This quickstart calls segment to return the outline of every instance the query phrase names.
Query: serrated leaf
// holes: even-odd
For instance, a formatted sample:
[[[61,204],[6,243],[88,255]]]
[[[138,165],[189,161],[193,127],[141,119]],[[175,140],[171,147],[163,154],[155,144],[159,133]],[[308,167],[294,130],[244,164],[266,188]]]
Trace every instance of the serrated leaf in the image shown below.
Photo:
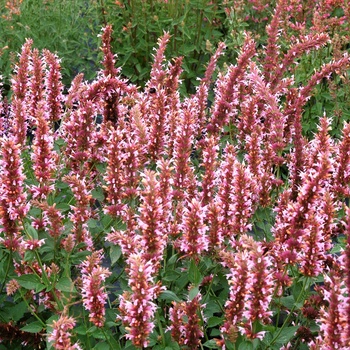
[[[282,297],[280,300],[282,305],[286,307],[288,309],[292,309],[293,305],[294,307],[295,300],[293,295],[288,295],[290,296]]]
[[[9,316],[15,321],[19,321],[23,316],[27,310],[27,306],[25,302],[23,301],[19,303],[10,308],[9,311],[10,315]]]
[[[281,331],[281,332],[278,337],[277,342],[281,344],[284,344],[290,341],[291,337],[292,338],[299,327],[300,326],[293,326],[285,328]],[[277,331],[278,333],[278,330]]]
[[[26,274],[28,275],[24,275],[16,277],[16,279],[20,285],[21,287],[32,290],[33,289],[41,288],[43,285],[41,282],[40,278],[36,275],[32,274]]]
[[[99,343],[92,349],[97,350],[110,350],[109,344],[104,342],[105,343]]]
[[[43,328],[43,326],[41,322],[37,321],[35,321],[21,328],[20,329],[25,332],[32,333],[36,333],[40,332]]]
[[[101,188],[97,188],[93,190],[92,189],[91,194],[93,198],[98,200],[100,201],[104,201],[105,196],[104,195],[103,190]]]
[[[67,277],[61,277],[57,283],[56,282],[55,288],[60,291],[65,292],[76,292],[75,286],[74,285],[72,281]]]
[[[173,292],[168,290],[164,290],[166,291],[161,292],[159,296],[160,299],[163,300],[168,301],[172,301],[181,302],[181,299]]]
[[[241,343],[240,344],[238,348],[238,350],[253,350],[253,348],[254,348],[252,343],[250,342],[245,341]]]

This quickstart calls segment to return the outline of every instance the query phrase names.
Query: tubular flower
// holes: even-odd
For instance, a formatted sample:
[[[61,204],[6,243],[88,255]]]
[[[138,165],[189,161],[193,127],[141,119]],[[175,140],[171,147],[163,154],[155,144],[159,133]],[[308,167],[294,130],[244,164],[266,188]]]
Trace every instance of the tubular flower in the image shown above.
[[[201,317],[200,318],[201,309],[205,306],[200,303],[201,299],[201,295],[199,294],[191,300],[185,302],[177,303],[175,301],[169,311],[170,319],[172,323],[168,329],[171,333],[174,340],[181,345],[184,345],[188,349],[197,349],[203,336],[203,331],[201,325],[200,327]]]
[[[110,132],[110,135],[107,144],[107,167],[106,174],[104,178],[106,182],[105,188],[107,193],[107,201],[109,205],[106,207],[105,212],[112,216],[116,216],[120,215],[124,209],[124,205],[122,203],[122,196],[124,185],[123,171],[124,171],[125,156],[123,153],[123,136],[122,132],[118,127]]]
[[[62,314],[57,321],[53,321],[52,327],[53,329],[52,333],[48,337],[49,342],[52,342],[52,346],[57,350],[81,350],[81,348],[76,342],[73,346],[71,343],[70,336],[70,332],[74,327],[76,323],[72,317],[68,317]]]
[[[54,142],[51,130],[49,128],[48,122],[44,115],[44,106],[40,103],[36,108],[37,113],[35,117],[36,125],[35,137],[33,142],[32,149],[33,149],[32,158],[35,176],[40,185],[32,187],[33,198],[45,199],[49,193],[53,190],[53,176],[56,168],[56,164],[58,157],[54,150]]]
[[[100,266],[102,258],[102,254],[99,252],[94,252],[81,264],[82,280],[82,290],[83,304],[85,309],[89,311],[89,320],[97,327],[103,327],[105,319],[105,307],[104,305],[106,301],[107,295],[102,284],[111,273],[109,270]]]
[[[27,103],[26,99],[28,88],[28,74],[30,63],[31,49],[33,42],[31,39],[28,39],[22,47],[22,49],[19,60],[19,64],[15,68],[15,74],[12,78],[12,85],[13,93],[11,110],[10,115],[12,123],[12,133],[15,139],[15,143],[24,146],[26,145],[27,119]]]
[[[235,340],[239,332],[250,338],[261,338],[263,334],[254,332],[253,322],[259,321],[265,324],[270,322],[270,318],[273,313],[268,309],[274,292],[274,284],[272,271],[272,263],[270,257],[265,256],[262,245],[246,235],[242,235],[240,240],[236,242],[233,247],[235,251],[221,253],[223,265],[227,266],[230,270],[228,276],[230,287],[230,296],[225,305],[225,313],[226,319],[222,328],[223,333],[232,341]]]
[[[160,189],[160,185],[156,178],[156,174],[154,172],[145,170],[143,182],[143,189],[141,197],[140,218],[139,216],[138,223],[142,237],[142,244],[143,256],[146,261],[151,260],[156,266],[162,260],[163,252],[167,242],[167,238],[164,229],[165,223],[163,219],[162,199],[159,195]]]
[[[173,159],[175,171],[174,186],[175,187],[174,196],[177,199],[184,198],[186,190],[191,186],[191,178],[190,180],[192,169],[190,163],[190,157],[192,150],[192,146],[194,138],[195,124],[195,120],[192,111],[193,106],[190,105],[183,109],[179,117],[179,121],[175,131],[174,150],[174,155]]]
[[[70,215],[70,218],[73,223],[73,232],[77,243],[85,243],[89,249],[93,249],[93,245],[92,241],[91,236],[87,228],[87,222],[91,217],[90,201],[92,197],[87,188],[86,181],[82,179],[75,175],[67,176],[62,180],[67,182],[71,187],[76,202],[75,206],[70,206],[73,211]]]
[[[223,126],[237,114],[236,108],[239,102],[238,98],[239,92],[239,83],[251,59],[255,54],[255,43],[248,34],[245,41],[242,51],[239,56],[236,66],[230,66],[226,75],[224,76],[219,76],[215,91],[217,96],[214,103],[212,116],[209,124],[206,129],[212,134],[216,134],[220,132]]]
[[[32,126],[37,114],[37,109],[41,100],[42,102],[44,91],[43,79],[44,77],[44,64],[41,58],[37,49],[33,49],[32,55],[31,56],[31,60],[29,69],[30,75],[28,83],[28,110],[29,120],[30,126]]]
[[[221,330],[233,343],[238,335],[238,326],[242,320],[245,304],[246,296],[248,292],[247,285],[250,281],[251,277],[249,273],[249,251],[240,251],[234,254],[232,252],[228,253],[222,253],[223,265],[228,266],[230,270],[228,276],[230,288],[229,297],[225,304],[225,320]]]
[[[218,165],[218,160],[217,162],[219,147],[219,143],[217,137],[212,136],[205,140],[205,146],[203,150],[203,165],[205,169],[205,172],[203,176],[202,183],[202,201],[204,205],[209,204],[213,199],[214,191],[216,183],[216,177],[215,173]]]
[[[153,261],[145,261],[140,253],[134,253],[136,254],[131,254],[127,260],[127,271],[129,278],[129,286],[132,291],[125,291],[120,297],[120,303],[119,307],[120,313],[119,317],[122,321],[127,331],[126,337],[131,340],[134,345],[139,348],[147,347],[149,342],[148,338],[154,327],[153,319],[157,306],[153,301],[157,296],[160,291],[159,285],[154,284],[152,275],[155,273]]]
[[[20,156],[20,145],[16,145],[13,140],[7,139],[2,140],[1,148],[2,158],[0,162],[0,190],[0,222],[3,228],[0,228],[0,232],[4,233],[5,237],[0,239],[7,249],[15,250],[18,248],[21,227],[19,226],[18,222],[24,218],[29,209],[24,191],[24,179],[22,162]]]
[[[66,142],[65,153],[68,159],[68,165],[74,172],[87,173],[91,171],[88,164],[92,157],[95,146],[96,126],[94,120],[96,112],[96,109],[91,101],[82,101],[77,110],[73,110],[69,118],[64,121],[62,135]]]
[[[58,57],[54,54],[47,50],[43,50],[44,59],[46,66],[44,82],[45,88],[45,98],[47,105],[48,119],[49,123],[53,126],[53,124],[61,119],[63,111],[62,110],[62,105],[64,100],[63,93],[63,87],[61,73],[60,61]]]
[[[206,234],[208,227],[204,224],[204,220],[206,213],[206,207],[203,207],[199,201],[194,198],[192,200],[185,209],[183,215],[183,221],[180,227],[183,233],[179,240],[180,248],[182,252],[186,253],[187,256],[191,257],[198,258],[203,252],[208,250],[208,244],[209,246],[208,238]]]

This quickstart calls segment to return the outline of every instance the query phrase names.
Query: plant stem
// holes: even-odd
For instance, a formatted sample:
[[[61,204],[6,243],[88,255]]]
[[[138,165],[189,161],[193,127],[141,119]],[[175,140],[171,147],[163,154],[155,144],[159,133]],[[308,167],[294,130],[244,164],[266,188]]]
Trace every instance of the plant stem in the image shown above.
[[[270,349],[273,344],[278,340],[278,338],[285,327],[289,322],[292,316],[297,304],[299,304],[299,303],[303,297],[304,293],[308,280],[307,276],[304,281],[302,289],[296,301],[291,309],[282,326],[274,337],[269,344],[266,349]]]
[[[22,298],[31,314],[40,322],[43,327],[46,327],[46,325],[41,319],[33,310],[30,306],[21,289],[20,287],[19,290],[19,291]]]
[[[158,326],[162,341],[163,346],[165,347],[165,337],[163,328],[161,323],[159,313],[157,308],[156,315],[156,317]]]
[[[9,272],[10,264],[11,260],[12,262],[12,251],[10,251],[8,262],[6,269],[5,275],[3,281],[4,281],[1,287],[0,294],[3,292],[4,287],[6,283],[6,280]]]

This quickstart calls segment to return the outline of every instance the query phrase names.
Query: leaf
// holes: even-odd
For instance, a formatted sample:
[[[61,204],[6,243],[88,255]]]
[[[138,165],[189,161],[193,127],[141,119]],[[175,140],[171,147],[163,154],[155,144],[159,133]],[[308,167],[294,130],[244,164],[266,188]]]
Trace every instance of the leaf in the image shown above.
[[[110,254],[111,264],[112,266],[118,261],[122,254],[121,249],[119,245],[112,245],[110,248]]]
[[[36,275],[32,274],[26,274],[28,275],[24,275],[17,277],[16,278],[21,287],[31,290],[39,288],[39,289],[42,288],[41,290],[46,287],[41,283],[41,282],[40,278]]]
[[[209,349],[220,349],[220,346],[217,345],[215,340],[213,339],[207,341],[202,345],[205,347]]]
[[[38,239],[38,234],[37,230],[28,223],[26,223],[25,226],[25,228],[27,232],[31,237],[31,238],[36,239]]]
[[[277,342],[281,344],[284,344],[290,341],[291,337],[292,338],[299,327],[300,326],[293,326],[285,328],[281,331],[281,332],[278,337]],[[278,331],[279,330],[275,331],[278,332]]]
[[[172,301],[181,302],[181,299],[173,292],[168,290],[164,290],[166,291],[161,292],[159,296],[160,299],[163,300],[168,301]]]
[[[19,321],[23,316],[27,310],[27,306],[25,302],[23,301],[15,305],[9,309],[9,313],[11,313],[11,318],[15,321]]]
[[[190,263],[189,272],[189,281],[195,285],[199,285],[203,278],[194,260],[192,259]]]
[[[99,201],[103,201],[105,197],[103,192],[102,188],[94,188],[96,189],[92,190],[91,194],[93,198],[99,200]]]
[[[293,295],[288,295],[290,296],[283,297],[279,300],[281,300],[281,304],[290,310],[294,305],[295,301],[295,300]]]
[[[41,331],[43,328],[43,326],[41,322],[37,321],[35,321],[21,328],[20,329],[25,332],[33,333],[37,333]]]
[[[238,350],[253,350],[253,348],[254,348],[252,343],[247,341],[245,341],[241,343],[240,344],[238,348]]]
[[[163,281],[172,282],[177,280],[181,275],[182,274],[177,271],[171,270],[170,269],[166,271],[162,279]]]
[[[110,350],[109,344],[104,342],[105,343],[99,343],[94,347],[92,348],[95,350]]]
[[[73,293],[71,292],[76,292],[75,286],[74,285],[70,278],[66,277],[61,277],[57,283],[56,282],[55,288],[60,291],[64,292],[68,292]]]
[[[199,289],[196,285],[196,287],[193,287],[189,292],[189,300],[192,301],[199,293]]]
[[[223,322],[223,318],[222,317],[218,317],[214,316],[208,319],[207,325],[209,328],[214,327],[222,323]]]

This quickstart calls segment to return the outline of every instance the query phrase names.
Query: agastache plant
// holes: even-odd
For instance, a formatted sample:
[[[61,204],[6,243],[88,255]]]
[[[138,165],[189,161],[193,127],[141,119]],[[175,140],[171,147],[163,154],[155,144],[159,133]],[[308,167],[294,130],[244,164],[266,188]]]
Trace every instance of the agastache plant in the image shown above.
[[[270,23],[260,37],[247,31],[239,49],[233,56],[231,39],[219,44],[192,94],[182,95],[182,76],[190,70],[183,57],[167,60],[171,35],[167,31],[158,41],[148,81],[139,88],[124,78],[116,55],[112,52],[113,32],[110,24],[103,28],[101,36],[101,67],[93,81],[86,81],[82,73],[74,78],[70,87],[63,87],[60,58],[47,50],[39,51],[30,39],[24,44],[13,74],[11,98],[0,98],[0,330],[1,346],[16,350],[25,347],[32,349],[221,349],[233,350],[250,349],[349,349],[350,232],[349,189],[350,124],[346,122],[332,130],[334,117],[327,106],[316,115],[317,91],[327,88],[328,80],[345,94],[349,56],[333,48],[332,26],[347,19],[348,12],[336,18],[336,3],[319,1],[306,13],[298,13],[305,3],[282,0],[277,2]],[[166,2],[139,2],[142,10],[174,5]],[[267,3],[254,0],[245,5],[264,11]],[[322,26],[313,8],[321,9],[326,23]],[[310,25],[324,30],[311,33]],[[207,21],[207,10],[203,7],[203,20]],[[316,60],[327,55],[323,65]],[[137,0],[128,3],[136,10]],[[224,13],[235,16],[232,8]],[[343,102],[344,115],[349,112]]]

